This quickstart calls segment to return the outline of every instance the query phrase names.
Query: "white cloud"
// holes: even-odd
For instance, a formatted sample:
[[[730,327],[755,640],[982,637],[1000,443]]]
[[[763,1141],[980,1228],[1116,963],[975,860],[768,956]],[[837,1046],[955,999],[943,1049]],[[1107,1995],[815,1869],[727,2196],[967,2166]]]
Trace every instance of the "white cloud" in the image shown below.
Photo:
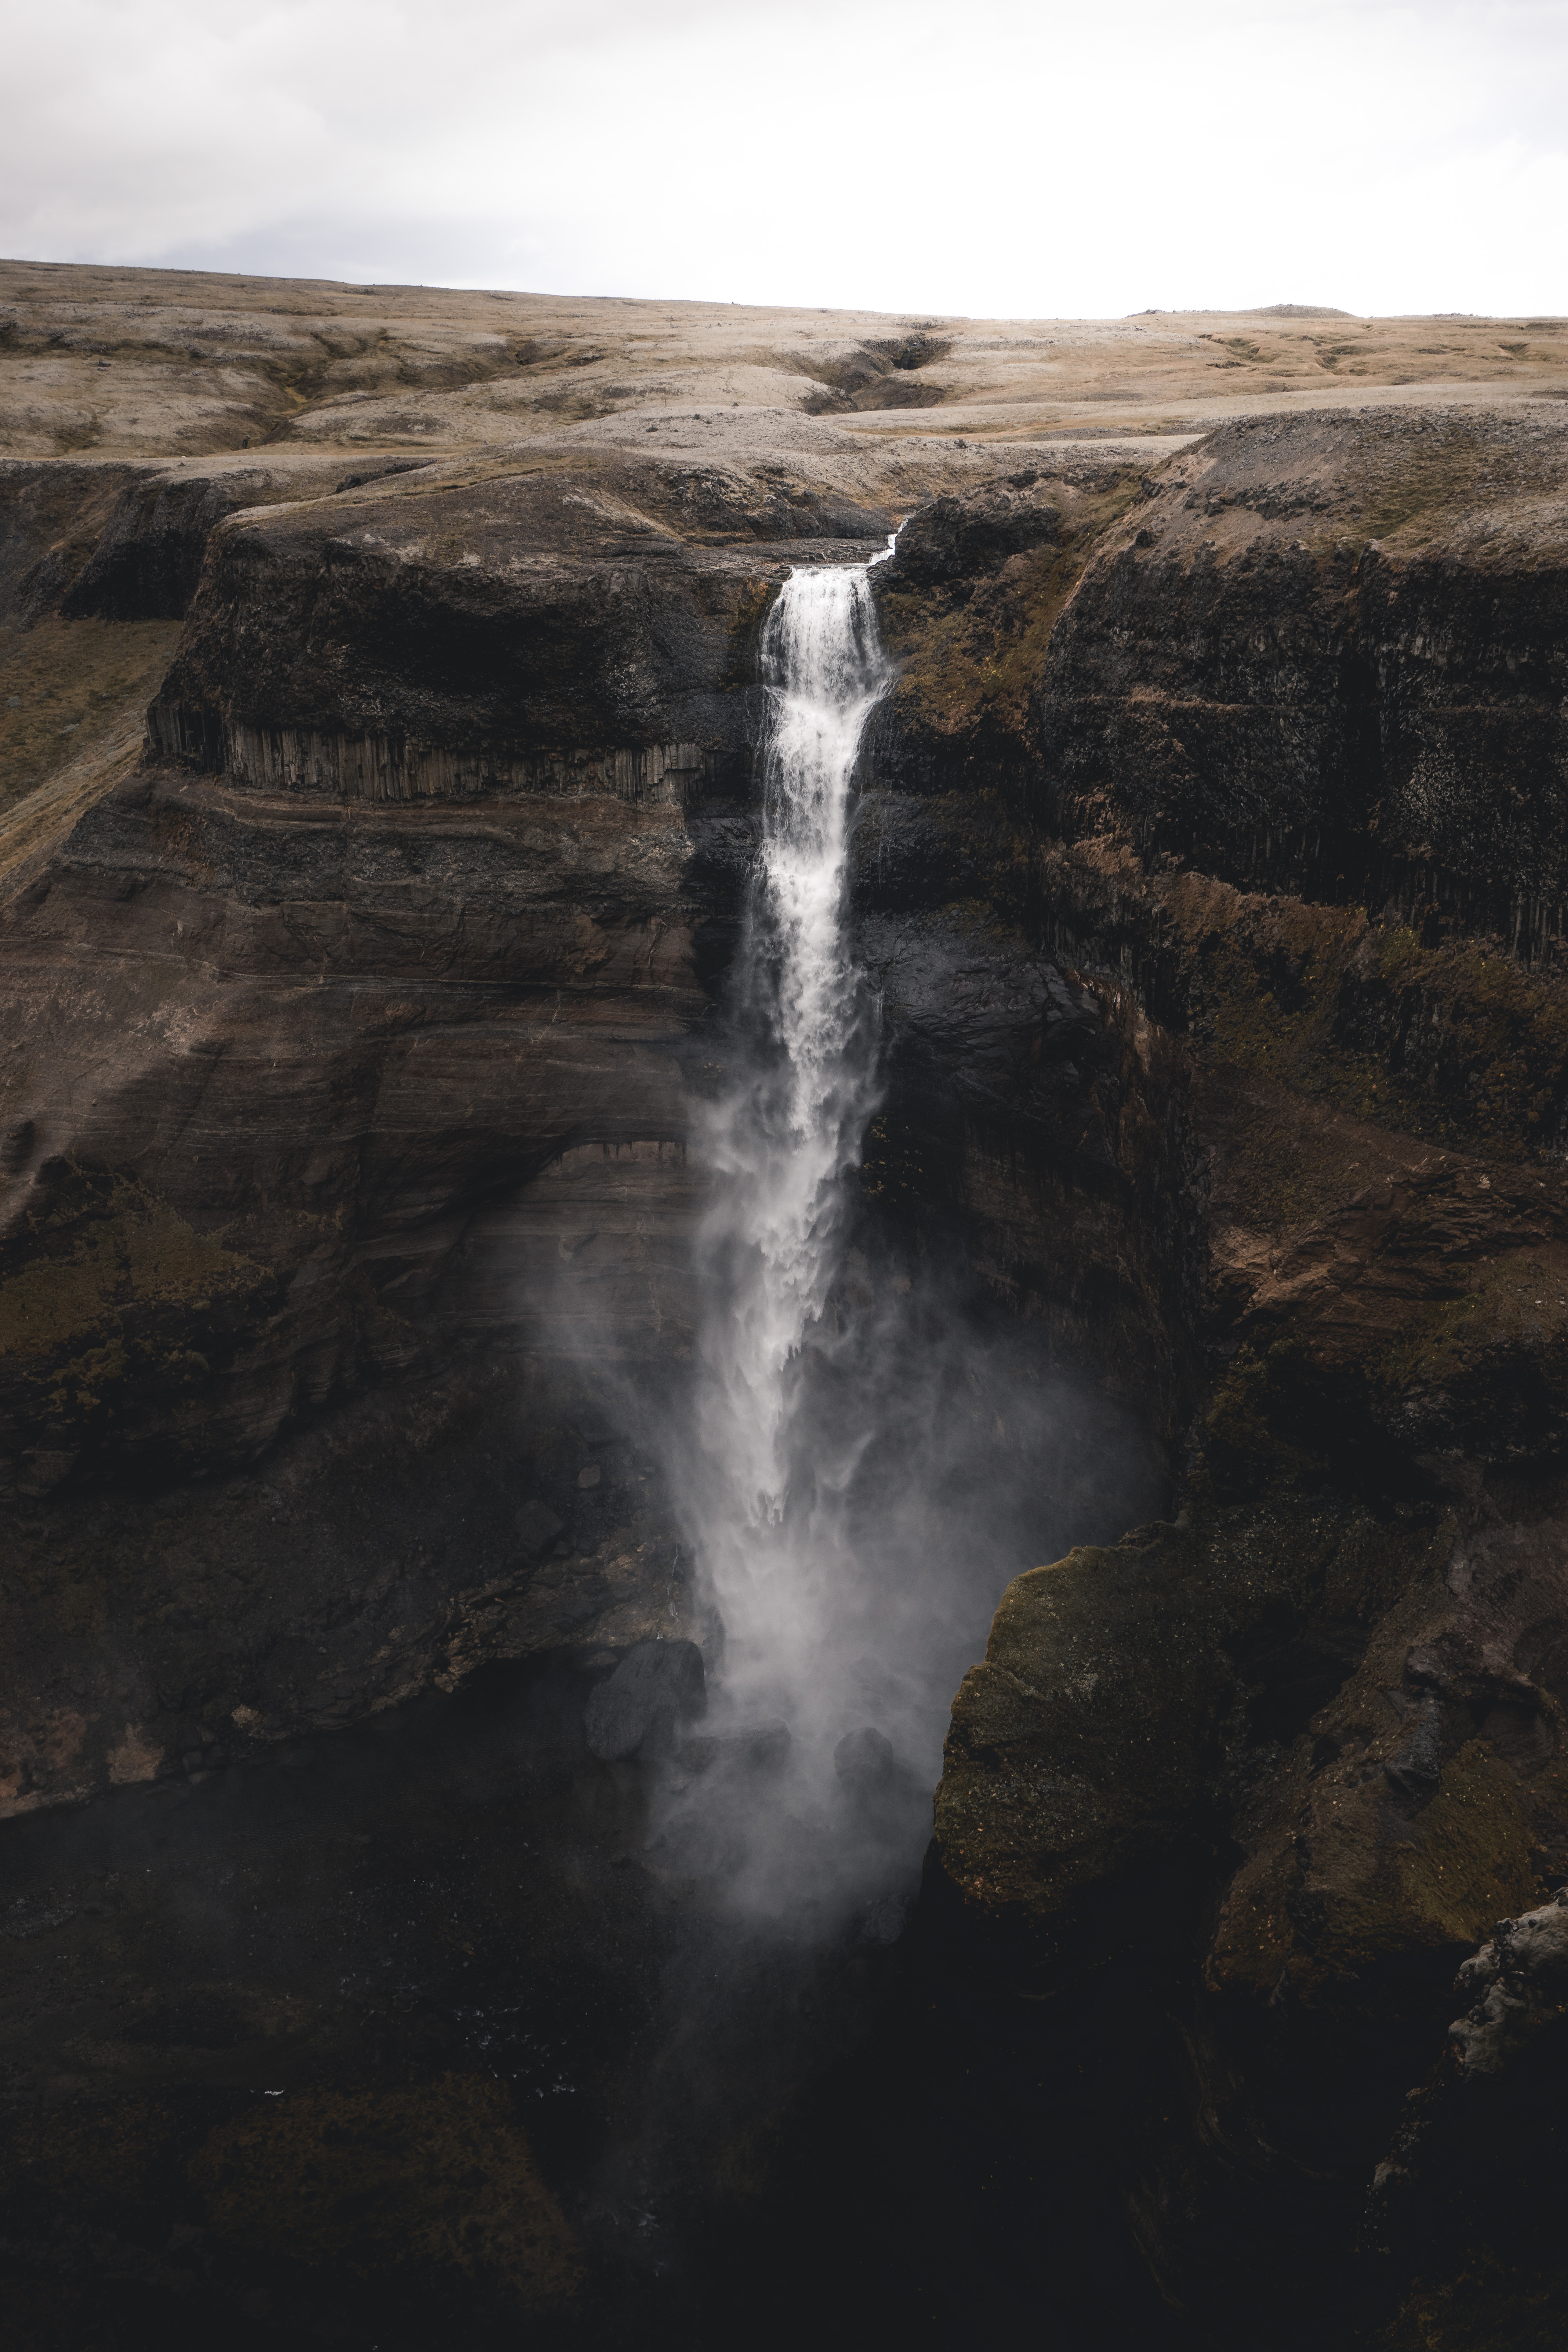
[[[304,274],[1006,315],[1103,315],[1148,307],[1319,299],[1357,310],[1568,310],[1560,224],[1568,214],[1568,0],[1434,0],[1333,6],[1313,0],[1130,0],[1115,9],[976,0],[962,14],[924,0],[760,0],[752,6],[621,0],[450,0],[440,15],[356,0],[59,0],[23,20],[12,3],[9,133],[0,168],[0,244],[28,257],[158,262]]]

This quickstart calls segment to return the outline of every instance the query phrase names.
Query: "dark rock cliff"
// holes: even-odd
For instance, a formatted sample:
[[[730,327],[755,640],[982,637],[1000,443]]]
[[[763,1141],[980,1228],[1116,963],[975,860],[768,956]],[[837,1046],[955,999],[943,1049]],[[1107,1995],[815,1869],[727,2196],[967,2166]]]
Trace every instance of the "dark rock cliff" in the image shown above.
[[[1491,932],[1536,961],[1562,939],[1568,761],[1562,729],[1568,615],[1568,446],[1555,419],[1414,414],[1250,421],[1228,427],[1160,475],[1064,617],[1039,687],[1038,718],[1052,831],[1081,839],[1114,807],[1141,855],[1167,853],[1221,878],[1338,903],[1393,906],[1432,929]]]
[[[1495,1919],[1568,1877],[1568,1785],[1563,1751],[1568,1561],[1562,1469],[1568,1391],[1568,1202],[1560,1161],[1568,1069],[1556,860],[1562,791],[1563,432],[1558,425],[1415,416],[1231,425],[1142,482],[1103,533],[1057,617],[1047,565],[1064,531],[984,570],[959,610],[982,611],[994,667],[1044,619],[1049,644],[994,757],[996,698],[973,697],[957,727],[945,655],[956,604],[939,567],[922,613],[890,573],[886,600],[907,657],[896,710],[906,737],[941,740],[946,789],[927,803],[924,871],[988,872],[987,919],[1003,910],[1069,984],[1138,1004],[1181,1091],[1176,1231],[1205,1255],[1205,1275],[1147,1291],[1187,1332],[1195,1402],[1180,1517],[1021,1579],[957,1698],[938,1806],[931,1912],[992,1982],[1001,2046],[1068,2102],[1087,2032],[1133,2034],[1135,2069],[1104,2052],[1103,2145],[1140,2147],[1128,2208],[1167,2294],[1226,2342],[1248,2341],[1267,2306],[1270,2341],[1307,2344],[1392,2319],[1411,2275],[1358,2266],[1361,2201],[1408,2092],[1444,2045],[1453,1969]],[[1165,2045],[1126,2025],[1166,2015]]]
[[[685,763],[701,781],[743,782],[754,733],[755,634],[784,540],[875,537],[887,518],[819,495],[804,505],[721,467],[578,456],[418,472],[415,479],[348,484],[328,499],[235,522],[215,541],[199,604],[149,722],[157,747],[258,781],[277,775],[298,786],[331,777],[352,797],[450,796],[498,785],[586,782],[589,766],[651,761],[653,781]]]
[[[699,1185],[684,1166],[687,1075],[734,923],[749,841],[759,625],[787,545],[886,521],[826,493],[798,499],[716,469],[587,462],[425,482],[420,468],[380,470],[404,504],[267,465],[195,484],[143,479],[100,499],[63,597],[138,614],[200,581],[177,656],[149,714],[147,755],[14,869],[5,910],[4,1428],[23,1563],[13,1601],[8,1788],[22,1808],[336,1720],[528,1648],[636,1636],[655,1595],[668,1615],[674,1542],[623,1477],[572,1514],[530,1460],[590,1462],[581,1370],[689,1353],[683,1244]],[[466,1538],[415,1539],[390,1463],[406,1447]],[[496,1339],[552,1363],[511,1407],[462,1353]],[[542,1496],[557,1513],[572,1572],[531,1556],[513,1518]],[[363,1495],[354,1535],[299,1536],[339,1486]],[[502,1465],[489,1502],[456,1498],[489,1459]],[[116,1572],[104,1576],[104,1508],[121,1531]],[[387,1401],[356,1423],[345,1402],[370,1384]],[[248,1474],[291,1431],[264,1485]],[[227,1500],[188,1481],[239,1477]]]
[[[249,1459],[292,1412],[304,1357],[318,1397],[342,1385],[333,1358],[409,1359],[398,1313],[429,1286],[476,1207],[576,1148],[679,1140],[680,1043],[701,1020],[709,937],[733,921],[756,714],[756,634],[780,562],[725,477],[609,467],[403,489],[384,512],[356,491],[252,510],[216,533],[181,650],[149,715],[149,757],[13,895],[5,918],[14,1022],[5,1107],[15,1256],[12,1452],[170,1472]],[[157,1266],[145,1267],[147,1219],[171,1221]],[[99,551],[109,571],[127,543],[113,515]],[[174,1300],[179,1373],[159,1374]]]
[[[1143,1406],[1180,1448],[1178,1516],[1020,1579],[955,1704],[923,1917],[977,2003],[987,2096],[1037,2139],[1087,2063],[1101,2069],[1097,2135],[1161,2290],[1224,2344],[1407,2341],[1448,2260],[1434,2216],[1458,2177],[1434,2090],[1434,2157],[1374,2256],[1361,2215],[1410,2089],[1439,2063],[1461,1959],[1568,1876],[1568,1535],[1562,1471],[1568,1393],[1568,1003],[1562,964],[1565,448],[1558,420],[1405,413],[1228,425],[1156,469],[1073,457],[923,505],[875,582],[900,678],[868,745],[856,847],[856,919],[885,1007],[888,1087],[863,1170],[867,1215],[970,1254],[996,1297]],[[690,1332],[679,1245],[701,1188],[681,1149],[752,840],[757,630],[783,565],[871,551],[889,520],[830,489],[788,495],[742,469],[605,450],[273,484],[260,499],[84,469],[81,485],[21,485],[13,593],[100,619],[190,606],[136,766],[14,870],[0,939],[7,1005],[5,1412],[24,1565],[11,1598],[8,1802],[25,1809],[343,1721],[498,1656],[641,1639],[653,1603],[689,1622],[669,1528],[574,1384],[574,1350],[676,1376]],[[483,1352],[508,1327],[530,1361],[516,1380]],[[991,2252],[1027,2269],[1028,2225],[1012,2219]],[[1464,2258],[1520,2265],[1518,2245],[1482,2234]]]

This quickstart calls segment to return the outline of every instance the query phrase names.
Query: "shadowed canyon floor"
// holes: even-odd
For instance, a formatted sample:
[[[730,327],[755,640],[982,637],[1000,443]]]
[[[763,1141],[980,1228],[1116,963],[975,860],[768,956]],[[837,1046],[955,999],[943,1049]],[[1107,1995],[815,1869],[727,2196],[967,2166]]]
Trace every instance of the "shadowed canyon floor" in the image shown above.
[[[1568,1686],[1568,321],[1354,319],[1314,309],[1083,323],[895,318],[0,266],[0,1414],[7,1532],[0,1699],[3,2263],[33,2342],[118,2352],[199,2326],[238,2342],[433,2345],[458,2314],[468,2341],[730,2341],[764,2279],[782,2341],[835,2312],[860,2337],[1033,2331],[1056,2347],[1557,2347]],[[868,560],[895,680],[866,734],[849,866],[852,939],[880,1004],[882,1077],[821,1353],[822,1407],[893,1332],[899,1366],[950,1365],[931,1412],[954,1465],[939,1543],[973,1523],[963,1655],[921,1896],[792,1941],[748,1936],[658,1843],[663,1764],[605,1764],[582,1744],[586,1695],[645,1641],[722,1643],[649,1433],[693,1376],[692,1234],[713,1183],[691,1139],[741,1067],[724,1005],[760,835],[763,625],[791,567]]]

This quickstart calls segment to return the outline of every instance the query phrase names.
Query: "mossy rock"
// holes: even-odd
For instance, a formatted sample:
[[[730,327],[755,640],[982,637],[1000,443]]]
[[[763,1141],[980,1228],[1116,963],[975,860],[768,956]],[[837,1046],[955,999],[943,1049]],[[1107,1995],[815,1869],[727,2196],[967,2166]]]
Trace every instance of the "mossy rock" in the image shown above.
[[[220,2244],[317,2271],[369,2279],[401,2273],[425,2287],[452,2273],[502,2294],[513,2305],[534,2308],[570,2301],[585,2275],[581,2252],[500,2084],[473,2076],[451,2074],[407,2088],[305,2089],[254,2105],[214,2132],[190,2163],[190,2180],[203,2200],[210,2237]]]
[[[1560,2259],[1521,2264],[1487,2252],[1472,2252],[1450,2277],[1419,2284],[1406,2300],[1396,2320],[1375,2338],[1376,2352],[1562,2352],[1568,2300],[1568,2263]]]
[[[197,1230],[144,1184],[122,1173],[70,1167],[58,1170],[48,1204],[12,1243],[0,1295],[0,1381],[15,1423],[46,1433],[50,1446],[73,1452],[91,1436],[110,1436],[121,1420],[155,1397],[185,1403],[204,1398],[241,1339],[258,1329],[278,1308],[280,1286],[276,1271]]]

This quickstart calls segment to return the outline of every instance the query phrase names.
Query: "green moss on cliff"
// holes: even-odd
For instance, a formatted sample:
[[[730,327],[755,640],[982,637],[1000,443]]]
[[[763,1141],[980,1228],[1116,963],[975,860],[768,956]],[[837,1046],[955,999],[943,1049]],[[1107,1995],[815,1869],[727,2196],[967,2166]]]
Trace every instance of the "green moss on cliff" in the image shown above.
[[[1483,1741],[1472,1740],[1445,1766],[1432,1801],[1391,1828],[1387,1809],[1387,1784],[1376,1749],[1363,1767],[1325,1778],[1313,1793],[1310,1813],[1268,1843],[1234,1891],[1210,1960],[1211,1980],[1221,1989],[1247,1981],[1246,1937],[1240,1940],[1241,1969],[1233,1975],[1230,1927],[1239,1895],[1260,1867],[1266,1885],[1289,1871],[1292,1897],[1283,1982],[1294,1998],[1313,2005],[1328,1999],[1335,2007],[1378,2005],[1379,1990],[1426,1954],[1449,1969],[1489,1932],[1496,1918],[1525,1909],[1537,1893],[1517,1783]],[[1380,1744],[1394,1748],[1401,1742],[1391,1732]]]
[[[1500,1362],[1531,1357],[1541,1359],[1546,1376],[1563,1381],[1568,1372],[1568,1249],[1561,1246],[1527,1256],[1505,1255],[1473,1270],[1456,1265],[1453,1279],[1472,1285],[1463,1295],[1413,1307],[1407,1328],[1383,1352],[1369,1351],[1368,1383],[1387,1396],[1395,1397],[1415,1387],[1447,1386],[1473,1374],[1483,1356]]]
[[[1370,446],[1363,457],[1362,478],[1354,484],[1362,499],[1361,521],[1369,537],[1385,537],[1403,530],[1416,540],[1433,530],[1450,530],[1457,511],[1494,503],[1500,495],[1524,485],[1522,472],[1492,440],[1479,440],[1468,418],[1448,421],[1437,416],[1426,421],[1424,431]]]
[[[1295,1349],[1279,1341],[1262,1357],[1245,1348],[1217,1388],[1205,1418],[1203,1453],[1194,1475],[1194,1491],[1205,1496],[1254,1498],[1284,1481],[1315,1482],[1325,1467],[1324,1454],[1304,1441],[1301,1407],[1301,1367]]]
[[[174,620],[120,622],[93,618],[66,620],[50,614],[29,630],[0,630],[0,812],[6,812],[89,751],[106,760],[140,741],[143,711],[173,655],[182,625]]]
[[[13,1273],[0,1293],[0,1353],[21,1358],[49,1357],[90,1339],[80,1360],[111,1358],[120,1345],[120,1323],[125,1308],[153,1304],[197,1313],[221,1297],[245,1293],[271,1279],[270,1273],[196,1231],[142,1187],[124,1178],[114,1178],[95,1216],[77,1230],[71,1247],[58,1255],[49,1251],[50,1220],[42,1220],[38,1236],[45,1249]]]
[[[1436,1796],[1418,1816],[1415,1839],[1394,1855],[1397,1889],[1389,1906],[1387,1924],[1403,1946],[1423,1932],[1438,1948],[1469,1948],[1483,1941],[1498,1919],[1527,1910],[1539,1895],[1518,1783],[1483,1739],[1468,1741],[1443,1769]]]
[[[1440,1145],[1480,1148],[1493,1157],[1514,1160],[1556,1146],[1568,1111],[1568,985],[1553,975],[1527,971],[1486,941],[1453,940],[1427,948],[1403,924],[1369,922],[1365,910],[1254,897],[1186,877],[1162,893],[1181,952],[1197,1051],[1222,1065],[1267,1076],[1350,1114]]]
[[[580,2252],[499,2083],[450,2074],[416,2087],[297,2091],[282,2105],[259,2103],[216,2131],[190,2164],[191,2180],[205,2202],[209,2231],[216,2242],[326,2271],[372,2277],[395,2270],[416,2281],[435,2281],[445,2272],[478,2277],[524,2307],[570,2299],[584,2274]]]
[[[1235,1825],[1250,1851],[1227,1888],[1206,1969],[1216,1994],[1379,2015],[1399,2012],[1415,1972],[1445,1974],[1493,1925],[1538,1899],[1532,1847],[1555,1796],[1472,1735],[1430,1773],[1410,1745],[1428,1718],[1415,1698],[1394,1705],[1410,1650],[1445,1622],[1455,1520],[1434,1504],[1371,1508],[1270,1473],[1284,1458],[1259,1397],[1268,1367],[1243,1371],[1229,1403],[1258,1481],[1248,1504],[1205,1501],[1201,1477],[1190,1526],[1154,1529],[1111,1550],[1084,1550],[1014,1582],[997,1612],[984,1664],[968,1675],[955,1703],[935,1828],[942,1867],[973,1912],[1029,1943],[1037,1958],[1087,1961],[1150,1931],[1138,1918],[1154,1878],[1172,1867],[1202,1874],[1203,1823],[1247,1791]]]
[[[137,1185],[117,1179],[108,1213],[87,1227],[68,1256],[39,1256],[13,1276],[0,1294],[0,1352],[27,1357],[54,1352],[73,1340],[113,1324],[123,1307],[153,1301],[198,1310],[220,1292],[248,1285],[262,1271],[194,1229]]]
[[[997,1610],[984,1662],[968,1674],[955,1701],[934,1827],[944,1870],[971,1906],[1005,1927],[1026,1927],[1044,1956],[1121,1933],[1116,1916],[1142,1874],[1153,1870],[1184,1835],[1204,1753],[1224,1699],[1229,1675],[1190,1577],[1194,1553],[1183,1531],[1170,1529],[1156,1545],[1076,1549],[1066,1559],[1015,1580]]]
[[[905,729],[932,740],[951,753],[972,736],[990,747],[1005,740],[1021,759],[1026,757],[1031,730],[1030,711],[1054,625],[1102,538],[1141,494],[1140,478],[1131,471],[1073,500],[1069,516],[1055,516],[1060,536],[1007,562],[995,577],[966,584],[962,601],[938,592],[886,587],[878,597],[883,640],[903,667],[891,698],[894,717]]]

